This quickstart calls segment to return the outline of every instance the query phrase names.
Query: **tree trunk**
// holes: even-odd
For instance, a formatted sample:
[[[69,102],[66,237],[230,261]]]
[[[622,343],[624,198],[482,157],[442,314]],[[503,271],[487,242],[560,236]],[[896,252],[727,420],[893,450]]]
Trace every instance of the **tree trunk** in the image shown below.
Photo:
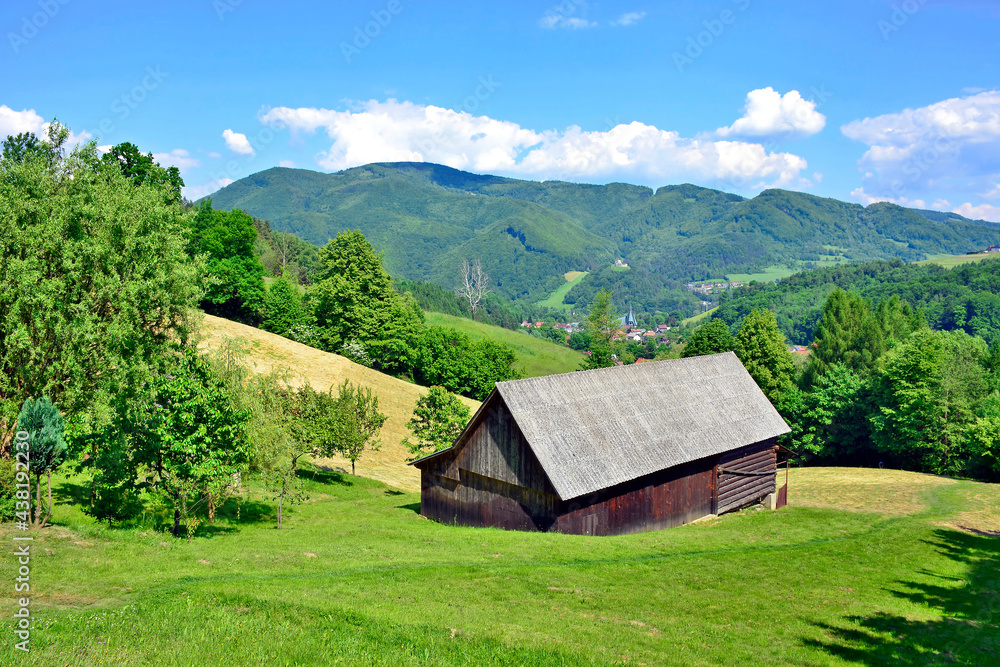
[[[37,527],[41,525],[42,501],[41,485],[40,482],[41,473],[36,473],[36,495],[35,518],[34,523]]]
[[[282,528],[282,506],[283,496],[278,496],[277,517],[277,528],[280,529]]]
[[[174,521],[173,533],[175,537],[180,537],[180,518],[181,514],[179,508],[175,508]]]
[[[352,476],[356,474],[355,471],[355,461],[353,460],[351,461],[352,465]]]
[[[207,499],[208,521],[213,522],[215,518],[216,512],[216,507],[215,503],[214,494],[208,492]]]
[[[47,482],[48,500],[48,504],[46,516],[42,519],[41,526],[44,528],[51,516],[52,508],[52,499],[51,476],[51,469],[47,473]]]

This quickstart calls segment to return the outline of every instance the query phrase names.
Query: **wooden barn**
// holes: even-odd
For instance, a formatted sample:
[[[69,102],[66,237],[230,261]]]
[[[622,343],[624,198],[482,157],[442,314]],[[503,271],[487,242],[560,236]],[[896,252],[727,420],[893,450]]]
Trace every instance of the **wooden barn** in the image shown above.
[[[611,535],[662,529],[745,507],[775,492],[777,459],[783,451],[776,439],[790,430],[736,356],[730,353],[602,369],[499,383],[452,446],[411,463],[421,470],[421,515],[444,523],[594,535]]]

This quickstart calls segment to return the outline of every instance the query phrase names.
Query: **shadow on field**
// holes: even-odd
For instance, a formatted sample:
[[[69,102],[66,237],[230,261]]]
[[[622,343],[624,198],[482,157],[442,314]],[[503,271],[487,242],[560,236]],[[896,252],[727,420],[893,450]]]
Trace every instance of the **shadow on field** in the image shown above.
[[[323,466],[313,466],[306,468],[301,468],[296,471],[299,478],[305,480],[314,481],[323,484],[344,486],[348,487],[353,486],[353,482],[349,480],[346,472],[335,468]]]
[[[398,509],[402,509],[409,510],[417,514],[421,513],[420,512],[420,507],[421,507],[419,502],[415,503],[397,506]]]
[[[1000,663],[1000,539],[941,529],[926,543],[945,556],[966,565],[968,569],[963,584],[953,578],[926,571],[920,573],[939,579],[934,583],[898,581],[898,588],[889,592],[902,599],[939,610],[945,618],[941,620],[917,621],[900,616],[880,612],[867,617],[857,616],[845,617],[851,627],[839,627],[822,623],[817,625],[836,639],[829,643],[810,639],[803,643],[850,661],[868,665],[950,663],[983,665]]]
[[[66,481],[53,485],[53,503],[72,504],[84,506],[89,505],[91,496],[91,486],[84,484],[78,484]]]

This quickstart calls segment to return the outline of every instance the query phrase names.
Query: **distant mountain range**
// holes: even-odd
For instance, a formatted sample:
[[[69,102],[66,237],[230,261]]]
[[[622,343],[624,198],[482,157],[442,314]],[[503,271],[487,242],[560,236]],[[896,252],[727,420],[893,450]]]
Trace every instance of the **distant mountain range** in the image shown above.
[[[751,199],[689,184],[651,188],[626,184],[590,185],[555,181],[537,182],[474,174],[430,163],[378,163],[329,174],[297,169],[273,168],[236,181],[211,196],[215,208],[238,208],[270,221],[273,228],[321,245],[344,229],[360,229],[376,249],[384,253],[386,267],[394,277],[432,282],[450,288],[457,284],[461,259],[480,258],[500,293],[512,299],[539,300],[561,284],[566,271],[583,270],[593,272],[569,293],[569,303],[602,283],[626,280],[613,262],[621,257],[631,268],[629,291],[677,288],[682,282],[758,272],[777,265],[799,268],[843,262],[895,258],[912,261],[936,255],[959,254],[1000,243],[1000,224],[971,220],[955,214],[908,209],[884,202],[865,206],[772,188]]]

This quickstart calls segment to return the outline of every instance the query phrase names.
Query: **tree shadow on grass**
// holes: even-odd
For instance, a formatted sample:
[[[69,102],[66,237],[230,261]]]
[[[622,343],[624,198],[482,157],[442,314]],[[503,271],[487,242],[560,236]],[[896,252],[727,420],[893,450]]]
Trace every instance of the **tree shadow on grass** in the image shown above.
[[[397,506],[397,509],[404,509],[409,510],[419,515],[421,506],[418,501],[417,503],[413,503],[404,505]]]
[[[804,643],[849,661],[867,665],[908,664],[955,664],[1000,665],[1000,539],[950,530],[935,530],[934,539],[926,542],[947,557],[967,565],[963,586],[955,578],[925,571],[925,575],[936,577],[940,583],[898,581],[898,589],[888,591],[902,599],[939,610],[945,619],[917,621],[901,616],[880,612],[867,616],[851,616],[843,619],[851,624],[848,628],[822,623],[816,624],[835,639],[830,642],[807,639]]]
[[[52,491],[53,495],[53,503],[71,504],[85,506],[90,504],[91,494],[91,487],[87,484],[79,484],[67,481],[63,481],[53,485]]]
[[[342,486],[348,487],[353,486],[353,482],[348,478],[349,476],[345,471],[335,468],[324,466],[312,465],[314,466],[302,467],[296,471],[299,478],[303,480],[314,481],[322,484]]]

